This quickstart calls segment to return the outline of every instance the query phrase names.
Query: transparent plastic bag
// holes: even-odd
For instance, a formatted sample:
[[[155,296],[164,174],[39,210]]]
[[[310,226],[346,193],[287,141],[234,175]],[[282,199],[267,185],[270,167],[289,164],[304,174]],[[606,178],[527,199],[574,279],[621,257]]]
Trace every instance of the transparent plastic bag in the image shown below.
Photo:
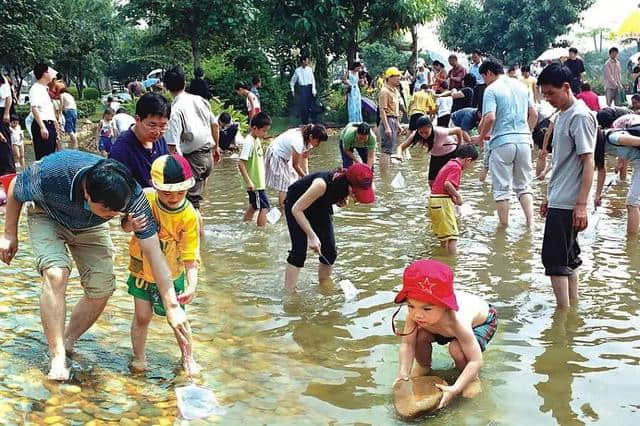
[[[272,207],[269,211],[266,216],[268,223],[273,224],[277,223],[279,220],[281,216],[281,212],[280,211],[277,207]]]
[[[404,178],[400,171],[398,172],[394,178],[391,183],[391,186],[395,189],[401,189],[405,187],[406,183]]]
[[[344,296],[347,301],[355,299],[359,291],[353,284],[350,280],[341,280],[338,284],[343,292]]]
[[[212,390],[208,388],[192,384],[175,388],[177,400],[178,408],[182,417],[187,420],[192,420],[206,418],[215,415],[223,415],[226,411],[219,404]]]

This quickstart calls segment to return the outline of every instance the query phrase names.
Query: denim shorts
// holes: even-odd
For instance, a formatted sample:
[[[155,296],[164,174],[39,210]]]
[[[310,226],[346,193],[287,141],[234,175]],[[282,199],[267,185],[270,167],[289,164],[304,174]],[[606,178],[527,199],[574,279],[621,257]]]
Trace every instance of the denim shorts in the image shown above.
[[[63,114],[65,119],[65,123],[64,128],[65,133],[76,133],[77,111],[76,109],[64,109]]]

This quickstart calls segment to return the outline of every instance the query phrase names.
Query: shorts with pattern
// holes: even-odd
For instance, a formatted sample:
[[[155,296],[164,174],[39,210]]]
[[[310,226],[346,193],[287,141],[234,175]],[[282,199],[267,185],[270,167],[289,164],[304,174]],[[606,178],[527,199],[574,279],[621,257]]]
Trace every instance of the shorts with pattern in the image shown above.
[[[149,301],[152,305],[153,310],[156,315],[162,316],[166,316],[166,312],[158,289],[157,284],[145,281],[144,279],[135,277],[133,275],[129,275],[127,282],[128,288],[128,293],[136,298]],[[182,273],[178,278],[173,281],[176,294],[181,294],[184,290],[185,273]],[[183,308],[184,308],[184,305],[179,305]]]
[[[429,200],[428,208],[433,232],[440,241],[457,240],[458,236],[458,230],[455,212],[454,204],[449,195],[432,195]]]
[[[76,109],[67,109],[63,110],[64,120],[65,118],[64,129],[65,133],[69,134],[72,133],[76,133],[77,111]]]
[[[390,136],[387,135],[382,121],[380,123],[378,130],[381,137],[381,149],[382,153],[390,155],[395,153],[395,149],[398,136],[400,129],[397,118],[393,117],[387,117],[387,119],[391,132]]]
[[[291,159],[287,160],[275,154],[270,146],[267,150],[265,157],[265,182],[267,186],[281,192],[286,192],[289,186],[295,182],[298,178],[298,173],[294,170]]]
[[[489,310],[485,322],[477,326],[473,327],[473,333],[482,351],[484,352],[488,344],[496,332],[498,323],[498,317],[497,310],[491,305],[489,305]],[[441,345],[446,345],[456,338],[443,336],[438,334],[434,334],[435,342]]]

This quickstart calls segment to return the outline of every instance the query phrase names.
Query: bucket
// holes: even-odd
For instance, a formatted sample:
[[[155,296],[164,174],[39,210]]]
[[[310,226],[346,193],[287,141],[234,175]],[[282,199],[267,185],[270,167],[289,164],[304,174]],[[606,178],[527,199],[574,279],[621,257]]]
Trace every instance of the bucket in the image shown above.
[[[5,194],[9,195],[8,194],[9,186],[12,180],[16,177],[16,173],[11,173],[13,174],[9,174],[1,176],[0,177],[0,182],[4,190]]]

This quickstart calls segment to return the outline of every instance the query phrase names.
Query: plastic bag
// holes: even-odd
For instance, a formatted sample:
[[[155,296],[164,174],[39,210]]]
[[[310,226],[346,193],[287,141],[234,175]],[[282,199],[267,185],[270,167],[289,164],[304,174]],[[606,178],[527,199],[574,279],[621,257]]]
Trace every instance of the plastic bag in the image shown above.
[[[406,183],[404,178],[400,171],[398,172],[394,178],[391,183],[391,186],[395,189],[401,189],[405,187]]]
[[[356,297],[359,291],[353,284],[350,280],[341,280],[338,284],[343,292],[344,296],[347,301],[352,300]]]
[[[281,212],[280,211],[277,207],[272,207],[269,211],[266,216],[268,223],[273,224],[277,223],[279,220],[281,216]]]
[[[226,411],[219,404],[211,389],[193,384],[175,388],[177,400],[178,408],[182,417],[187,420],[201,419],[216,415],[223,415]]]

